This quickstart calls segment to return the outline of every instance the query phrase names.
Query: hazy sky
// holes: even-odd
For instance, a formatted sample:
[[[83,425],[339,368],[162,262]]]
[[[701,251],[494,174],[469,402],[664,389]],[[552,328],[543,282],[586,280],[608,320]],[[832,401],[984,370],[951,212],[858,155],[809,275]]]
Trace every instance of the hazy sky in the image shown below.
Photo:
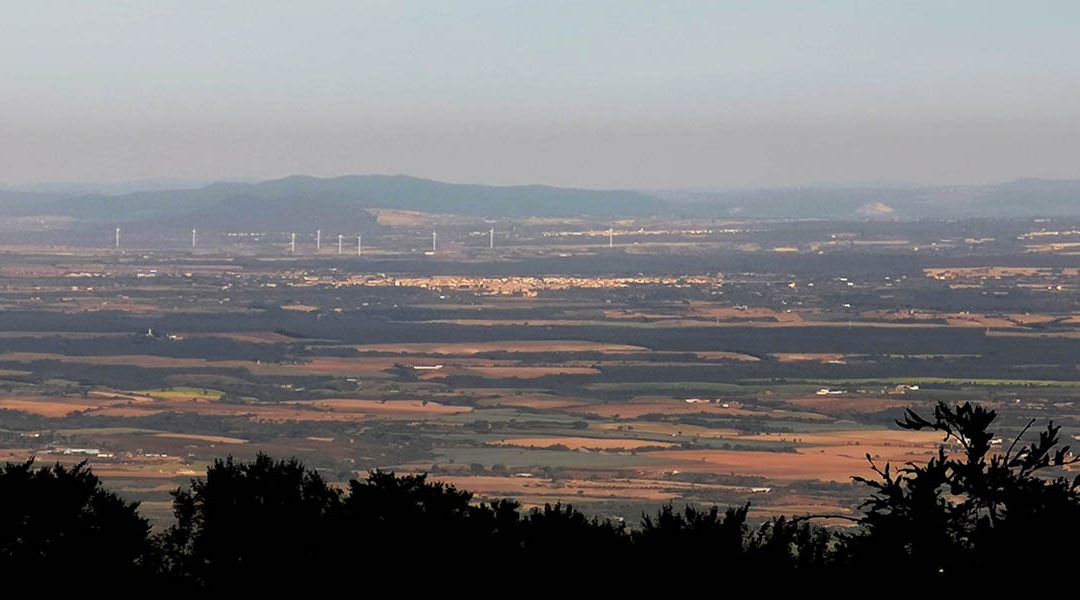
[[[1022,176],[1078,178],[1080,168],[1080,1],[801,1],[691,2],[558,0],[433,2],[162,0],[0,0],[0,182],[115,181],[162,177],[193,179],[275,177],[291,174],[404,173],[456,181],[619,187],[755,186],[894,181],[949,183],[1000,181]]]

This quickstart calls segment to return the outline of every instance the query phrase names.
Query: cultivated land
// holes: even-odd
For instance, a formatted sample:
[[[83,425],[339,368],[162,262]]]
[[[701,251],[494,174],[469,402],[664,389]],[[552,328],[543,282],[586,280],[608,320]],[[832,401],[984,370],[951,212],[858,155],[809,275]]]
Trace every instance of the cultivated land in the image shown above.
[[[307,238],[290,254],[285,233],[201,232],[198,248],[186,248],[180,231],[172,241],[134,235],[120,249],[108,248],[112,233],[65,221],[65,232],[6,242],[0,250],[0,460],[82,461],[162,523],[168,520],[168,493],[220,456],[296,455],[337,483],[374,468],[431,474],[488,498],[513,496],[528,505],[567,500],[596,515],[631,518],[661,502],[752,503],[756,515],[850,512],[864,491],[851,487],[851,476],[872,476],[866,454],[877,463],[925,462],[938,449],[939,436],[897,431],[890,425],[906,406],[926,409],[938,400],[981,402],[1003,413],[1002,446],[1031,418],[1054,418],[1069,438],[1080,434],[1080,221],[1067,219],[940,222],[668,222],[650,219],[619,221],[608,248],[609,224],[577,219],[476,220],[402,211],[379,212],[380,234],[366,235],[364,256],[337,254],[336,244],[316,250]],[[429,255],[431,224],[440,224],[438,252]],[[495,249],[488,248],[490,226],[497,228]]]

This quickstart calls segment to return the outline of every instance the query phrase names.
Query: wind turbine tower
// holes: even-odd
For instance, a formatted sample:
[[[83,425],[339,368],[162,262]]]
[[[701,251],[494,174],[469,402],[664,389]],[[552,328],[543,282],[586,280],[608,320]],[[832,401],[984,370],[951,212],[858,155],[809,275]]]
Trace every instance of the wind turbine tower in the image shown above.
[[[489,234],[489,249],[494,249],[494,227],[491,227]]]
[[[362,234],[358,233],[357,238],[357,256],[362,256]]]
[[[437,250],[437,235],[436,231],[433,230],[432,235],[432,253],[434,254]]]
[[[295,252],[296,234],[295,232],[290,234],[290,254],[294,254]]]
[[[194,227],[191,231],[191,244],[192,248],[195,248],[197,243],[197,232],[195,228]]]
[[[344,254],[343,253],[343,236],[342,234],[338,234],[337,238],[338,242],[338,255]]]
[[[121,241],[120,243],[121,228],[116,226],[115,231],[115,248],[119,249]]]
[[[322,249],[321,248],[321,229],[317,229],[316,234],[316,248],[317,252]]]
[[[609,230],[609,246],[608,244],[609,249],[614,247],[613,246],[613,227],[610,227]]]

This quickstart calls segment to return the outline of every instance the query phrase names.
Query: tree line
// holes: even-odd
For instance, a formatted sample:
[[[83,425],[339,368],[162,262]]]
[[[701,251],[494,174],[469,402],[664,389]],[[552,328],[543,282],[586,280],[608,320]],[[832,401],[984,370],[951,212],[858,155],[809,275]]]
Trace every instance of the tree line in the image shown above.
[[[589,517],[570,505],[556,504],[528,510],[511,500],[476,503],[469,492],[420,476],[374,471],[341,490],[295,459],[278,460],[261,453],[252,461],[219,459],[188,487],[173,491],[174,525],[155,534],[137,506],[107,489],[85,464],[38,466],[31,460],[0,468],[0,572],[47,582],[55,589],[101,581],[116,589],[159,589],[244,593],[293,589],[348,589],[380,574],[456,577],[492,577],[528,567],[529,572],[568,573],[573,570],[597,578],[608,577],[606,567],[617,565],[622,576],[664,578],[705,568],[734,582],[767,575],[778,581],[823,580],[889,569],[917,581],[955,582],[998,572],[1034,574],[1070,566],[1080,543],[1080,476],[1069,481],[1063,471],[1078,460],[1060,441],[1060,428],[1051,423],[1028,443],[1023,443],[1027,427],[1005,452],[992,452],[994,411],[976,405],[939,403],[928,419],[910,410],[897,424],[904,429],[938,431],[959,450],[944,449],[925,465],[873,465],[876,478],[856,478],[869,492],[852,527],[828,529],[807,518],[775,518],[752,525],[748,505],[729,509],[663,506],[657,513],[643,515],[638,526]]]

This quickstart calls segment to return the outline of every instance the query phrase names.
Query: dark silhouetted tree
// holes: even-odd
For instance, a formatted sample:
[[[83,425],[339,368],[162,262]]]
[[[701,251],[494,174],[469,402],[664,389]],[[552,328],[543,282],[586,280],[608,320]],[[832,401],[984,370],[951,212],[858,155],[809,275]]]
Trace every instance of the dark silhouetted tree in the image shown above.
[[[795,570],[810,571],[821,570],[831,566],[835,537],[828,529],[812,524],[805,520],[778,517],[761,524],[747,539],[746,550],[749,560],[757,569],[774,571]]]
[[[748,533],[746,521],[749,505],[738,508],[730,508],[722,515],[716,506],[704,511],[687,505],[682,512],[677,511],[670,505],[664,505],[654,517],[647,515],[643,516],[641,529],[634,534],[635,544],[639,551],[656,558],[672,557],[675,552],[695,556],[707,555],[719,561],[731,562],[742,558],[744,542]]]
[[[520,544],[527,558],[554,566],[563,560],[591,557],[596,560],[617,558],[626,554],[630,540],[624,524],[588,517],[570,505],[556,504],[530,510],[523,519]]]
[[[335,543],[341,533],[336,528],[341,505],[340,493],[326,484],[316,472],[307,469],[295,459],[280,462],[261,453],[252,461],[218,460],[208,468],[206,478],[193,480],[190,490],[174,491],[174,513],[177,521],[162,537],[166,569],[175,575],[215,590],[245,589],[280,589],[296,584],[298,575],[332,567],[338,555]]]
[[[471,505],[472,494],[441,482],[430,482],[425,474],[398,476],[392,473],[375,470],[366,479],[351,481],[344,502],[344,533],[353,539],[362,540],[377,551],[357,557],[368,565],[384,568],[412,563],[419,556],[425,557],[426,563],[447,566],[455,563],[466,564],[466,558],[492,541],[492,537],[505,514],[499,518],[489,513],[490,507]]]
[[[1022,440],[1034,421],[1029,422],[1005,452],[992,452],[994,434],[989,429],[997,417],[995,411],[967,403],[954,407],[940,402],[929,421],[909,410],[898,426],[911,430],[941,431],[954,450],[941,446],[937,455],[924,466],[909,464],[898,469],[873,467],[880,477],[875,480],[856,478],[871,487],[873,494],[865,503],[860,532],[850,536],[842,551],[847,562],[855,566],[888,564],[906,568],[913,576],[958,579],[995,572],[1036,572],[1071,566],[1080,542],[1080,477],[1071,481],[1053,471],[1077,462],[1067,446],[1059,446],[1059,427],[1049,423],[1037,440],[1025,445]]]
[[[641,528],[633,533],[635,560],[648,564],[682,563],[704,557],[722,567],[730,578],[742,581],[757,573],[799,572],[803,574],[818,572],[830,565],[834,539],[829,531],[806,521],[775,518],[754,527],[748,523],[749,508],[748,504],[737,508],[730,508],[723,512],[715,506],[704,510],[689,506],[678,512],[670,505],[665,505],[654,516],[644,515]]]
[[[100,481],[83,463],[70,467],[59,464],[34,469],[33,459],[19,464],[7,463],[0,472],[0,570],[26,578],[48,577],[37,581],[36,585],[48,584],[53,589],[87,584],[87,577],[106,573],[115,578],[116,585],[123,587],[136,584],[145,575],[144,566],[150,547],[148,522],[138,515],[136,503],[127,502],[103,488]]]

